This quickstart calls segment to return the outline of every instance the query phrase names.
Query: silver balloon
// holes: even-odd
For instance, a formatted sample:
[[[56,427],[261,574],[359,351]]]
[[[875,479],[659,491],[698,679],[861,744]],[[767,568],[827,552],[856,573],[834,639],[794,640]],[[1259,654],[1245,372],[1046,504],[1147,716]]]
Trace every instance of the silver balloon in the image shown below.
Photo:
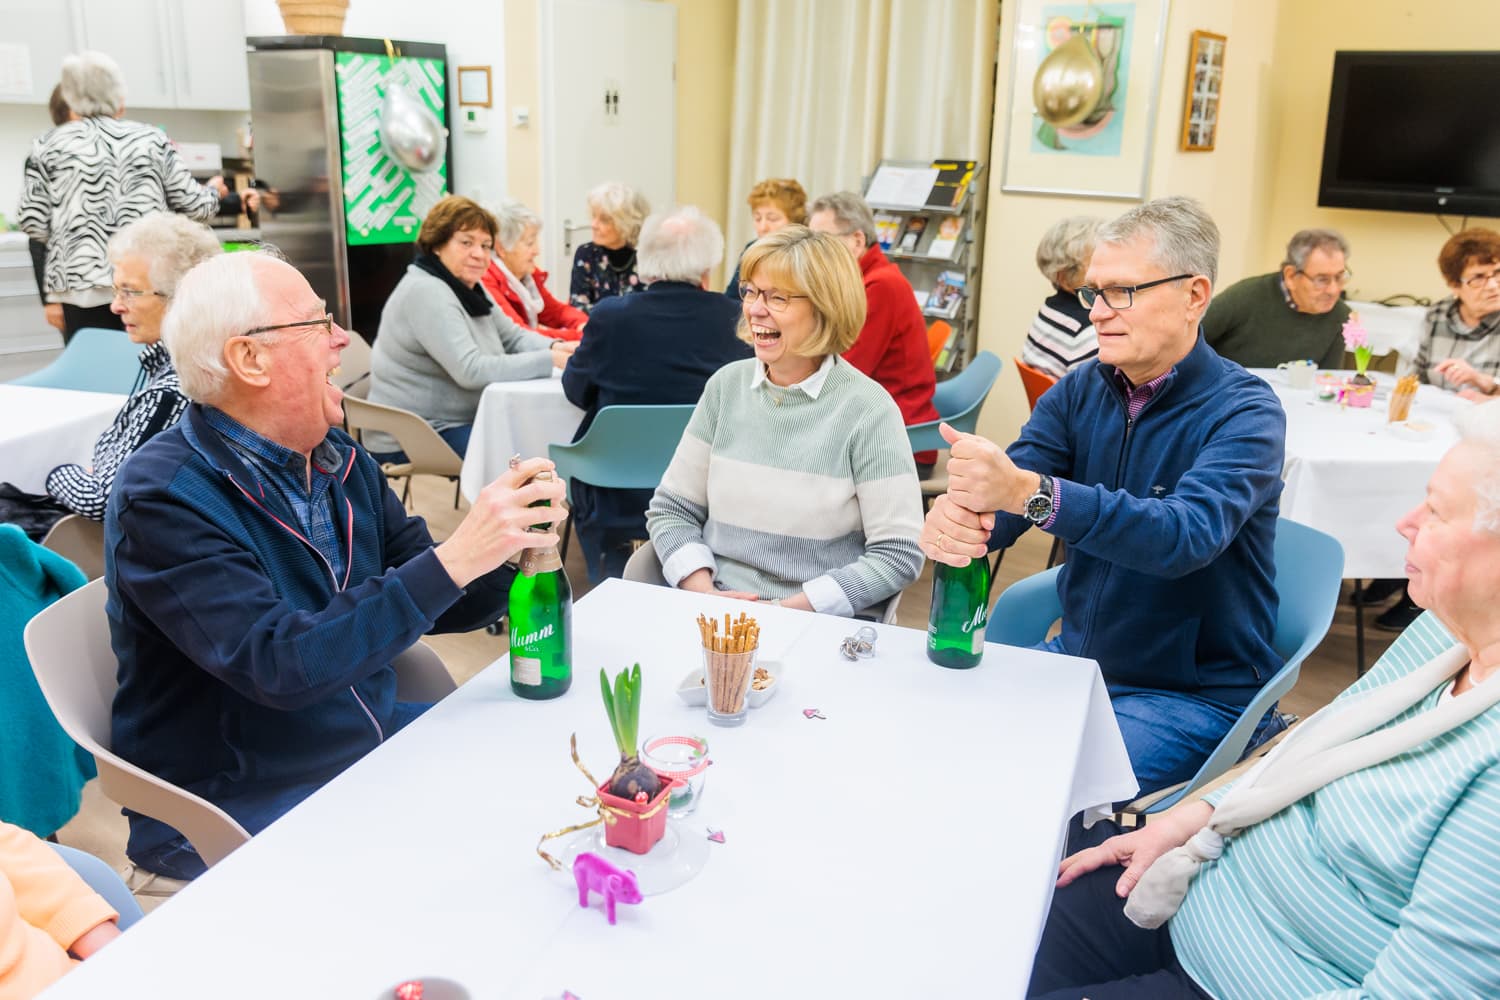
[[[421,173],[433,170],[441,164],[444,156],[446,132],[436,115],[402,83],[389,80],[380,111],[379,128],[381,144],[387,155],[412,172]]]
[[[1099,59],[1081,34],[1075,35],[1052,51],[1039,66],[1033,82],[1033,96],[1038,115],[1055,127],[1064,127],[1084,121],[1098,105],[1103,91],[1104,75]]]

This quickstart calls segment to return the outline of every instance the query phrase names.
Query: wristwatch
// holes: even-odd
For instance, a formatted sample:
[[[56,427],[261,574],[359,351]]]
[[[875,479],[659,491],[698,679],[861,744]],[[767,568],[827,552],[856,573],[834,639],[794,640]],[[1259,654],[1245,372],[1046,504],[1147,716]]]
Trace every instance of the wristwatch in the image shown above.
[[[1041,525],[1051,516],[1054,508],[1054,486],[1052,478],[1045,474],[1039,474],[1038,490],[1026,499],[1023,511],[1025,517],[1035,524]]]

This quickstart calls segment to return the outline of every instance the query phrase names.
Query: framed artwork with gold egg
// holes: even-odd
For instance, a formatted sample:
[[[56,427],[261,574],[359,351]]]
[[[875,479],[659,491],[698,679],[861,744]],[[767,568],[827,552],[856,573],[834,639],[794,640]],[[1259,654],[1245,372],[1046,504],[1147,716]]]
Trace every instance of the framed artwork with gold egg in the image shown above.
[[[1180,136],[1180,150],[1185,151],[1212,151],[1215,147],[1218,120],[1221,104],[1226,36],[1204,31],[1194,31],[1192,35]]]
[[[1046,0],[1021,0],[1011,7],[1015,13],[1010,58],[1010,87],[1002,191],[1136,200],[1146,197],[1170,0],[1123,0],[1119,2],[1050,2]]]

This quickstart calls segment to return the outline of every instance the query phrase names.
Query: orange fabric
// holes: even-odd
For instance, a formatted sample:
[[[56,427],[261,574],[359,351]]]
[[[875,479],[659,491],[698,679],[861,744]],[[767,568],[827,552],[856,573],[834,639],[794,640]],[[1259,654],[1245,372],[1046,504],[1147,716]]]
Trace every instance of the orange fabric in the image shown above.
[[[75,963],[66,950],[87,931],[119,915],[78,876],[58,854],[29,831],[0,822],[0,1000],[29,1000],[70,970]]]
[[[1039,398],[1058,381],[1050,374],[1022,362],[1019,358],[1013,359],[1027,395],[1030,407],[1034,409]]]
[[[499,263],[493,257],[481,282],[502,312],[518,325],[542,335],[565,341],[581,341],[583,327],[587,320],[587,313],[555,298],[546,287],[547,273],[538,269],[532,274],[543,301],[543,307],[538,316],[535,328],[528,325],[523,305],[511,287]]]
[[[928,346],[932,362],[935,364],[952,331],[952,327],[947,321],[939,319],[934,321],[928,328]]]

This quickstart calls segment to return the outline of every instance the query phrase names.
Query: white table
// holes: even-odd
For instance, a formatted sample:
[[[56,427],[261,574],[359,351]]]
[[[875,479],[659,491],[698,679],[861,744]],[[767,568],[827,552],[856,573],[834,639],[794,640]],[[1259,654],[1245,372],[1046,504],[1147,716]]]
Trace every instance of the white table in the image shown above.
[[[1066,818],[1086,806],[1131,797],[1136,786],[1097,666],[1091,661],[993,645],[974,671],[949,671],[925,661],[923,631],[881,625],[876,658],[850,663],[835,648],[855,626],[848,620],[773,607],[757,608],[765,649],[785,648],[782,690],[738,729],[718,729],[673,694],[679,680],[700,662],[695,615],[745,609],[742,603],[611,579],[578,603],[575,614],[575,682],[567,696],[528,704],[512,696],[503,659],[243,847],[60,982],[48,1000],[120,994],[122,984],[138,984],[154,998],[377,997],[407,977],[442,976],[463,984],[474,999],[558,997],[566,989],[585,999],[817,997],[1022,996],[1049,900]],[[568,756],[568,735],[577,732],[583,761],[602,778],[616,757],[598,692],[597,671],[637,661],[644,667],[642,734],[701,733],[709,738],[712,758],[701,806],[681,823],[688,836],[723,830],[702,872],[681,888],[620,909],[617,927],[608,925],[597,897],[580,910],[570,876],[551,871],[534,852],[540,834],[587,818],[573,798],[590,791]],[[814,706],[826,719],[803,717]]]
[[[30,493],[45,493],[45,477],[57,465],[69,463],[89,464],[92,460],[93,447],[100,433],[109,426],[127,397],[119,394],[0,384],[0,479]]]
[[[1458,408],[1473,405],[1433,386],[1420,385],[1410,417],[1433,425],[1432,436],[1419,441],[1398,437],[1387,425],[1387,403],[1394,376],[1377,372],[1377,395],[1370,409],[1348,408],[1317,398],[1316,390],[1291,389],[1283,371],[1255,368],[1253,372],[1270,383],[1282,402],[1288,420],[1281,515],[1325,532],[1339,539],[1345,550],[1344,577],[1360,579],[1405,577],[1406,542],[1394,529],[1398,519],[1424,498],[1427,481],[1444,454],[1458,440],[1451,417]]]
[[[519,453],[523,458],[547,457],[550,443],[570,443],[583,418],[584,411],[570,403],[563,394],[560,372],[554,371],[553,378],[492,383],[486,387],[479,404],[460,479],[462,493],[472,502],[483,487],[507,469],[510,457]]]

